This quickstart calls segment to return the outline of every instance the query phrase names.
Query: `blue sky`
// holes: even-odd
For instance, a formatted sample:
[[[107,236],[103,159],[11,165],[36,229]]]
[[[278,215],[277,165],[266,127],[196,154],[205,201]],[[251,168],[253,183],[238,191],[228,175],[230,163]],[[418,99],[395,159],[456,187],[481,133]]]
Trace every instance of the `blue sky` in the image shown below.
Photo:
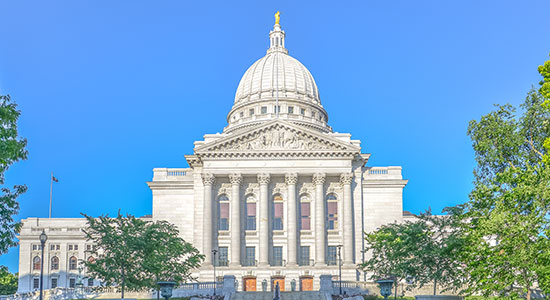
[[[312,73],[320,89],[322,103],[329,114],[329,123],[335,131],[351,133],[353,138],[362,140],[363,151],[372,154],[369,165],[401,165],[408,184],[404,191],[404,209],[417,213],[430,206],[436,213],[446,206],[466,201],[471,185],[474,163],[471,145],[466,133],[468,122],[490,111],[495,103],[520,104],[529,88],[540,80],[536,67],[549,59],[550,2],[544,0],[522,1],[418,1],[4,1],[0,2],[0,93],[11,95],[21,109],[20,134],[28,139],[29,159],[13,166],[7,173],[7,185],[26,184],[30,190],[20,198],[21,208],[19,218],[48,216],[50,172],[60,179],[54,186],[53,217],[79,217],[80,211],[91,215],[114,214],[118,210],[140,216],[151,213],[151,193],[145,182],[151,179],[153,167],[187,167],[183,155],[192,153],[193,141],[201,139],[203,134],[219,132],[223,129],[240,78],[250,65],[265,54],[274,13],[280,9],[282,27],[287,32],[286,46]],[[0,257],[0,263],[17,272],[18,249]]]

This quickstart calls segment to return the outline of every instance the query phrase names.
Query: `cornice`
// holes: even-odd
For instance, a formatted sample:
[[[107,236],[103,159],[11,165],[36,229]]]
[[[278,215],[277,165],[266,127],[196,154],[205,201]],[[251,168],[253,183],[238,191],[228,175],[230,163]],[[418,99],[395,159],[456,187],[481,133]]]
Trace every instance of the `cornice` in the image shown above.
[[[408,182],[408,180],[393,179],[371,179],[365,180],[365,178],[362,182],[362,186],[373,187],[378,187],[376,186],[385,187],[392,186],[401,187],[405,187]]]
[[[194,187],[194,182],[192,181],[151,181],[146,184],[153,190],[170,190],[189,189],[193,189]]]

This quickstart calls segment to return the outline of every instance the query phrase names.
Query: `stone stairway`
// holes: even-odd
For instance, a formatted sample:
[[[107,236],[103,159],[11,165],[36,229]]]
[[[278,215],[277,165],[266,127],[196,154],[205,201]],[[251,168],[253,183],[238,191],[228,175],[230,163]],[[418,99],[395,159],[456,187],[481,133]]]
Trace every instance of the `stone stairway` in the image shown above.
[[[324,294],[317,291],[302,291],[300,292],[280,292],[280,300],[326,300]],[[274,292],[236,292],[231,298],[231,300],[273,300],[274,296]]]

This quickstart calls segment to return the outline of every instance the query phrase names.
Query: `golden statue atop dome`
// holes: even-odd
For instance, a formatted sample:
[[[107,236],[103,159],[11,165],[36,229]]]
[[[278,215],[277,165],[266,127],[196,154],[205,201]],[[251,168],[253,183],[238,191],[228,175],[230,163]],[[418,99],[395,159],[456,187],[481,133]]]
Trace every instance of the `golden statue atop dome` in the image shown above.
[[[280,13],[281,12],[277,11],[274,16],[275,16],[275,24],[279,25],[280,19]]]

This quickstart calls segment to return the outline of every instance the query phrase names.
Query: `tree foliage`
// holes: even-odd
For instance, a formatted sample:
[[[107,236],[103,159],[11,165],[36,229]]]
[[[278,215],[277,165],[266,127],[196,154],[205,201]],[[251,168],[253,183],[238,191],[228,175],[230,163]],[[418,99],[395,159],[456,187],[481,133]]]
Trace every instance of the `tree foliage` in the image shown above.
[[[480,293],[486,296],[498,294],[513,297],[525,295],[530,298],[532,290],[538,282],[546,291],[550,291],[545,283],[548,277],[550,262],[548,234],[549,227],[550,181],[550,172],[548,156],[550,145],[550,107],[548,103],[548,85],[550,60],[538,69],[544,79],[539,90],[531,89],[520,109],[520,114],[512,105],[501,105],[494,111],[469,124],[468,133],[472,140],[477,166],[474,172],[475,177],[474,188],[470,194],[470,200],[466,205],[465,221],[463,225],[468,238],[461,256],[465,263],[465,270],[468,275],[466,293]]]
[[[15,238],[15,234],[20,228],[20,223],[15,221],[13,217],[19,212],[19,205],[16,198],[27,190],[26,186],[18,185],[14,186],[13,189],[4,186],[5,177],[5,173],[9,168],[14,163],[27,158],[28,153],[26,149],[27,140],[18,136],[17,125],[17,121],[21,112],[17,109],[17,105],[12,101],[9,95],[0,95],[0,184],[2,187],[0,189],[0,254],[5,253],[11,247],[17,245]]]
[[[367,245],[365,249],[370,251],[370,258],[360,266],[364,271],[371,272],[371,279],[392,278],[397,282],[407,279],[408,288],[421,287],[433,282],[435,295],[439,284],[445,290],[452,289],[461,284],[460,263],[458,259],[463,240],[458,226],[460,211],[455,208],[444,210],[449,214],[445,216],[433,216],[429,210],[421,214],[414,220],[401,223],[393,223],[384,225],[374,232],[366,234]]]
[[[139,290],[157,287],[156,283],[159,279],[166,280],[170,279],[181,283],[191,279],[190,270],[199,267],[203,257],[192,245],[186,242],[178,236],[179,232],[174,225],[162,221],[152,222],[129,215],[125,217],[119,213],[115,219],[106,215],[95,218],[83,214],[87,220],[87,226],[85,233],[87,239],[93,243],[92,248],[88,252],[94,259],[84,262],[88,276],[99,279],[107,285],[115,285],[120,287],[123,298],[125,290]]]
[[[10,295],[16,293],[18,286],[18,278],[17,273],[13,274],[9,272],[6,266],[0,266],[0,295]]]

